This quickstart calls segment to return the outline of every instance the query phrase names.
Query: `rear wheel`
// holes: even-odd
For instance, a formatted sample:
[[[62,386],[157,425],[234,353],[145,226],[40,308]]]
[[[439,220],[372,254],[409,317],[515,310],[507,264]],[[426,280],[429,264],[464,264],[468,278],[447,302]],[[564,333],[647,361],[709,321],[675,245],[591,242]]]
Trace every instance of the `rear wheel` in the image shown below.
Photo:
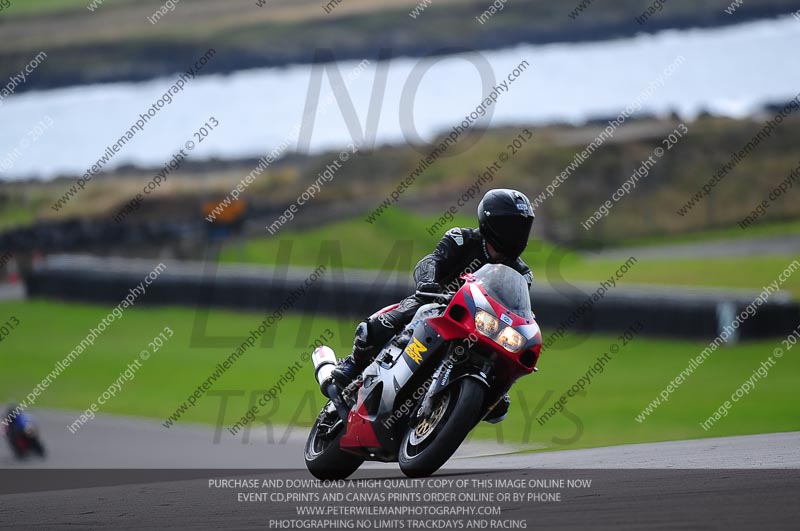
[[[420,421],[415,427],[408,430],[403,439],[400,449],[399,462],[402,472],[409,477],[423,477],[431,475],[443,465],[455,452],[478,421],[485,393],[483,385],[471,378],[464,378],[447,389],[436,398],[430,415]]]
[[[333,480],[346,478],[356,471],[365,460],[361,457],[345,451],[340,448],[340,441],[346,430],[346,425],[330,407],[326,405],[311,430],[305,446],[305,463],[312,475],[321,480]]]

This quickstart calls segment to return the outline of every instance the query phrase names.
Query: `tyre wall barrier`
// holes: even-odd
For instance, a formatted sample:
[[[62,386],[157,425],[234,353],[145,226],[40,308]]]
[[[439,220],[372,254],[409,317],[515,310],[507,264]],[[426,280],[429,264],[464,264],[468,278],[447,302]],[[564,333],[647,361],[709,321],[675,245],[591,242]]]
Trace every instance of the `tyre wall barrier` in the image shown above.
[[[590,296],[600,286],[589,284],[548,286],[539,282],[532,290],[532,306],[545,339],[553,333],[571,332],[620,334],[638,320],[644,325],[641,334],[664,337],[712,340],[728,325],[730,330],[735,329],[736,339],[753,339],[786,337],[800,324],[800,306],[782,292],[772,294],[756,313],[733,326],[734,319],[754,300],[758,293],[711,291],[702,293],[654,288],[612,288],[600,299],[589,304]],[[382,275],[373,272],[328,270],[308,287],[310,270],[208,265],[200,262],[167,262],[165,270],[136,301],[136,305],[172,305],[227,308],[270,313],[282,307],[291,312],[320,314],[345,318],[362,319],[384,306],[396,302],[414,292],[411,279]],[[104,304],[115,307],[134,286],[138,286],[158,262],[151,260],[128,260],[67,256],[49,257],[25,277],[28,296]]]

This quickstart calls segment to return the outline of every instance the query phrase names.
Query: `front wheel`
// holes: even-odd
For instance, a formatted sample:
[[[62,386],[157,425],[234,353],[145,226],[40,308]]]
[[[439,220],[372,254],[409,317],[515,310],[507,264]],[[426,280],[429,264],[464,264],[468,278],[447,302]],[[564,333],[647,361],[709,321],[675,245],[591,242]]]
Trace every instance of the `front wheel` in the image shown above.
[[[35,453],[40,457],[44,458],[46,453],[44,447],[38,438],[39,437],[33,436],[35,437],[29,437],[29,441],[31,449]]]
[[[474,379],[467,377],[452,385],[436,398],[430,415],[419,422],[415,428],[410,428],[404,436],[400,449],[399,462],[402,472],[409,477],[425,477],[434,473],[452,456],[478,421],[485,393],[483,385]]]
[[[332,480],[345,479],[358,469],[363,462],[363,458],[340,449],[340,441],[346,430],[346,425],[327,405],[322,411],[312,428],[305,446],[305,463],[312,475],[321,480]]]

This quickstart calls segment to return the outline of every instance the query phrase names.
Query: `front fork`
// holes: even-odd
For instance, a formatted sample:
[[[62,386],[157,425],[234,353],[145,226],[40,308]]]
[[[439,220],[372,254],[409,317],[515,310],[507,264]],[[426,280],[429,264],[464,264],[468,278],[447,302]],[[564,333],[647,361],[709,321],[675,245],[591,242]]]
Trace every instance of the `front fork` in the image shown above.
[[[432,376],[432,382],[425,395],[415,417],[410,418],[411,427],[415,427],[423,419],[431,415],[438,396],[452,385],[465,378],[472,378],[483,384],[488,390],[491,386],[490,379],[492,364],[489,360],[472,356],[463,347],[459,346],[451,349],[448,355],[441,363]]]

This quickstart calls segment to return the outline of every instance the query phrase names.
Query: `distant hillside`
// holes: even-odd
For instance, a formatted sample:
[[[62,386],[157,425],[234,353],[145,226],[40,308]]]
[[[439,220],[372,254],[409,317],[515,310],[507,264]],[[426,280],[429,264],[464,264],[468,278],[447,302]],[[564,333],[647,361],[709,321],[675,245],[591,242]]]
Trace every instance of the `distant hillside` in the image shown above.
[[[535,202],[540,234],[554,242],[587,245],[693,232],[737,225],[800,165],[800,116],[790,116],[768,137],[751,148],[749,155],[736,162],[735,154],[746,146],[762,127],[767,115],[757,119],[739,120],[705,117],[686,125],[689,132],[663,155],[629,194],[617,201],[607,215],[587,231],[580,225],[592,215],[679,126],[676,120],[641,120],[628,123],[583,162],[547,197]],[[559,126],[531,129],[531,138],[490,177],[481,177],[502,152],[511,153],[509,146],[524,128],[489,130],[469,149],[455,156],[439,158],[423,171],[387,210],[401,209],[437,217],[453,206],[459,215],[471,217],[478,203],[475,199],[457,206],[458,199],[473,186],[476,198],[489,187],[517,187],[536,199],[553,181],[603,129],[599,125],[581,127]],[[385,147],[353,157],[316,194],[292,223],[292,229],[321,225],[359,215],[366,226],[371,215],[380,219],[379,207],[416,168],[432,147]],[[57,215],[49,207],[75,180],[66,178],[50,182],[7,183],[0,187],[0,227],[27,224],[41,218],[110,218],[153,176],[154,171],[127,169],[116,174],[97,177]],[[219,200],[257,166],[254,160],[187,165],[144,201],[140,209],[124,221],[130,223],[178,221],[204,224],[200,205],[207,200]],[[327,153],[308,158],[295,157],[281,162],[255,180],[242,195],[250,203],[250,230],[259,235],[315,181],[335,154]],[[791,188],[775,199],[755,223],[800,218],[800,168]],[[701,188],[726,165],[733,168],[705,197]],[[701,196],[683,215],[679,214],[699,191]],[[461,140],[471,144],[476,137]]]

